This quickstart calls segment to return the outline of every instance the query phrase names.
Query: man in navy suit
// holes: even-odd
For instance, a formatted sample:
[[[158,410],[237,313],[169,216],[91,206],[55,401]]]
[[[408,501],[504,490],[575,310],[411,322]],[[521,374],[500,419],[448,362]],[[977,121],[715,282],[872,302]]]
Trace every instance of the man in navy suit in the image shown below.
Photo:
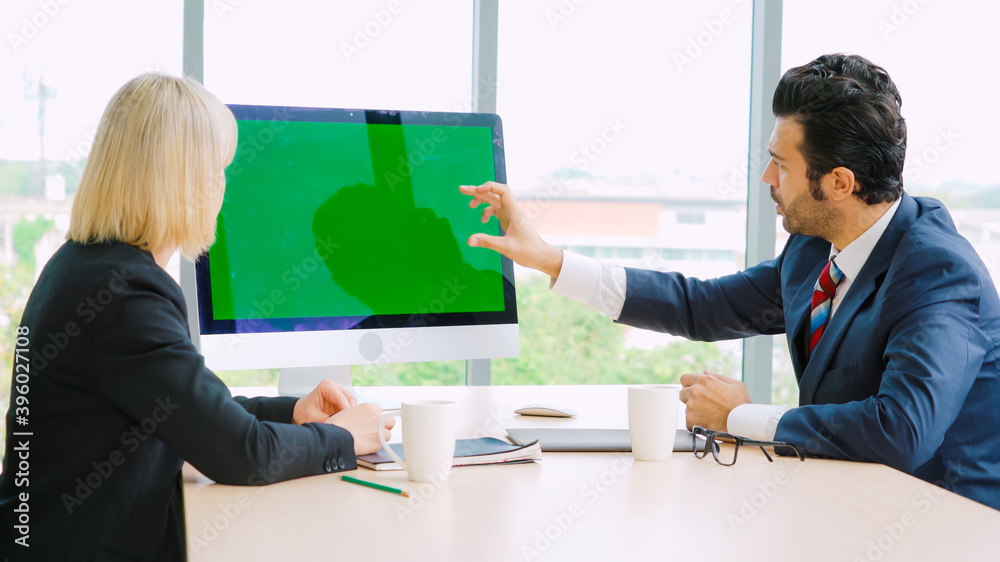
[[[542,241],[520,213],[506,185],[462,186],[462,192],[474,196],[471,207],[485,202],[484,219],[496,214],[507,234],[501,238],[475,234],[469,244],[493,249],[553,277],[553,289],[601,310],[618,322],[706,341],[785,333],[801,392],[799,408],[751,404],[744,383],[717,374],[683,375],[681,399],[687,403],[687,423],[758,439],[789,442],[816,456],[882,463],[1000,510],[1000,372],[997,365],[1000,340],[1000,300],[988,271],[968,241],[958,234],[948,212],[938,200],[907,196],[901,182],[907,135],[899,93],[886,71],[862,57],[828,54],[785,73],[775,90],[772,108],[777,120],[769,145],[771,159],[762,175],[790,237],[780,256],[736,274],[703,281],[672,273],[614,267],[558,249]]]

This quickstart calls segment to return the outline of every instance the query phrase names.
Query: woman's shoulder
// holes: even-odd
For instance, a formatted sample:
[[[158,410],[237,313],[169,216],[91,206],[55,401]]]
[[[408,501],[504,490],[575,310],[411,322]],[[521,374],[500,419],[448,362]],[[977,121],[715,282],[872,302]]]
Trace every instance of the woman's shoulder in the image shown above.
[[[159,267],[150,253],[123,242],[115,242],[83,244],[68,240],[53,256],[43,270],[42,275],[52,268],[56,274],[79,276],[73,280],[78,284],[86,285],[105,281],[108,277],[134,279],[140,278],[153,282],[172,281],[172,277]]]
[[[134,328],[137,320],[147,323],[147,329],[141,334],[149,335],[169,330],[183,338],[187,327],[183,295],[173,278],[157,265],[150,255],[126,244],[83,244],[68,241],[49,260],[32,290],[21,318],[21,325],[30,329],[31,333],[45,335],[44,339],[32,338],[32,343],[40,346],[32,371],[45,371],[45,364],[79,364],[87,361],[99,338],[120,338]],[[148,327],[151,322],[157,325],[157,332]],[[49,366],[48,373],[55,373],[60,370]]]
[[[78,309],[91,302],[111,304],[118,296],[131,293],[157,293],[171,301],[175,306],[183,308],[183,294],[174,279],[156,263],[151,254],[128,244],[120,242],[85,244],[68,241],[52,257],[43,269],[32,294],[46,295],[46,300],[56,300],[71,304],[78,301],[80,305],[72,308]]]

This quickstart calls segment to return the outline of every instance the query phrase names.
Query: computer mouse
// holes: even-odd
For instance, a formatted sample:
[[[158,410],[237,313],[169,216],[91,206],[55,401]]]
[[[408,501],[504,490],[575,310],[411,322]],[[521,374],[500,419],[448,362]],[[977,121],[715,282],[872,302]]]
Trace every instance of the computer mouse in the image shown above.
[[[549,405],[533,404],[529,404],[516,410],[515,413],[520,415],[531,416],[558,417],[567,418],[574,417],[578,414],[576,410]]]

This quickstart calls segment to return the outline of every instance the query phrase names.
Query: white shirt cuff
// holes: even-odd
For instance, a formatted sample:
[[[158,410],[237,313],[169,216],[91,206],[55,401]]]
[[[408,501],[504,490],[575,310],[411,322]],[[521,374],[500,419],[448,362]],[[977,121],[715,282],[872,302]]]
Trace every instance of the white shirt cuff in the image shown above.
[[[555,292],[578,301],[598,311],[615,320],[620,316],[624,304],[627,282],[625,269],[620,266],[613,266],[599,260],[568,251],[563,250],[563,261],[559,276],[553,281],[550,288]]]
[[[773,441],[778,423],[784,413],[790,410],[789,406],[784,405],[744,404],[733,409],[727,419],[727,433],[755,440]]]
[[[563,249],[563,260],[559,275],[552,283],[550,288],[555,292],[581,302],[585,303],[589,301],[595,292],[600,273],[600,264],[598,260],[580,255]]]

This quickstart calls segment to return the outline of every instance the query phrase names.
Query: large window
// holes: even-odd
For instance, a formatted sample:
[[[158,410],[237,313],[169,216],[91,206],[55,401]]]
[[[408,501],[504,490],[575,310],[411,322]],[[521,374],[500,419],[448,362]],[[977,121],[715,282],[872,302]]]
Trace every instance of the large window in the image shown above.
[[[781,71],[806,63],[823,54],[837,52],[858,54],[885,68],[899,88],[908,136],[907,158],[904,168],[904,188],[909,195],[934,197],[946,203],[960,232],[973,244],[996,280],[1000,279],[1000,171],[994,163],[1000,144],[996,137],[1000,126],[1000,107],[994,102],[1000,83],[1000,71],[991,54],[1000,50],[994,23],[1000,18],[1000,5],[966,0],[945,3],[889,0],[784,0]],[[774,403],[797,404],[797,390],[784,337],[775,339]],[[787,237],[778,223],[779,251]]]
[[[13,356],[14,332],[35,279],[49,258],[64,241],[72,201],[104,107],[115,91],[131,78],[145,71],[158,70],[175,74],[181,73],[182,7],[180,2],[139,3],[120,0],[86,3],[40,2],[29,0],[10,0],[0,3],[0,21],[4,22],[4,43],[0,50],[0,411],[7,412]],[[0,449],[5,435],[4,419],[0,417]]]
[[[504,121],[509,183],[541,234],[549,241],[570,250],[623,265],[680,271],[695,277],[714,277],[743,268],[746,244],[746,163],[748,147],[751,3],[727,0],[695,3],[654,3],[639,1],[576,4],[500,3],[497,108]],[[739,378],[741,371],[742,343],[697,343],[617,325],[596,312],[548,291],[548,277],[519,269],[517,281],[523,352],[517,359],[494,361],[493,384],[674,382],[680,374],[708,369]]]

